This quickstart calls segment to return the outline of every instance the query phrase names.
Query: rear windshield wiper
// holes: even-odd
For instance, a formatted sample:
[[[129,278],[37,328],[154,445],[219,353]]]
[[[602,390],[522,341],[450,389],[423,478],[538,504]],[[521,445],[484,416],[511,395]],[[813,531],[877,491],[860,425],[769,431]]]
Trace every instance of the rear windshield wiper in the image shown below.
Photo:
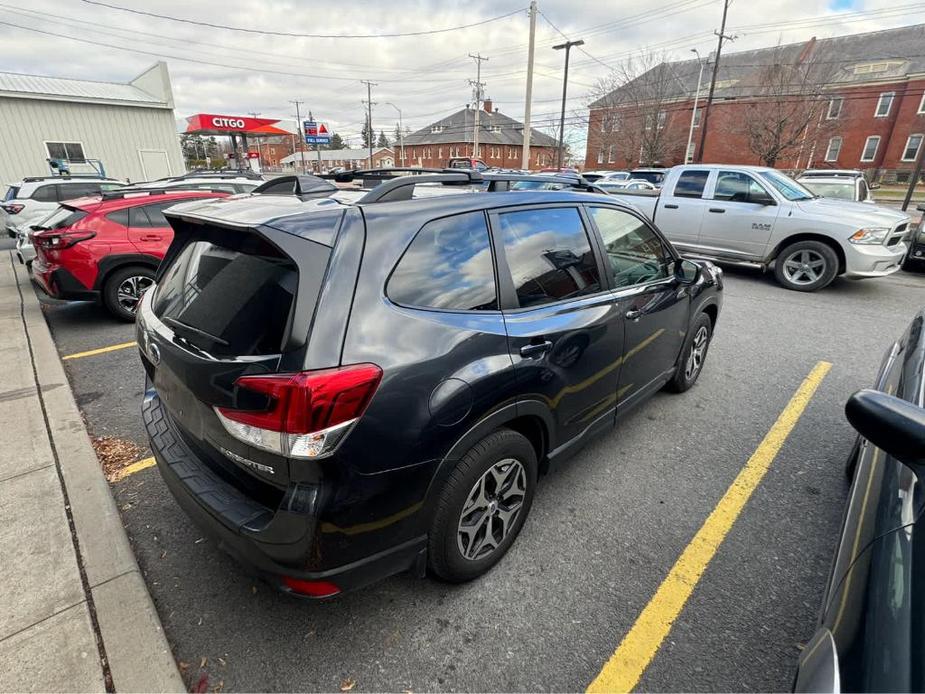
[[[173,327],[189,331],[195,334],[206,338],[223,346],[229,346],[229,342],[219,337],[180,321],[171,317],[164,317],[162,320]]]

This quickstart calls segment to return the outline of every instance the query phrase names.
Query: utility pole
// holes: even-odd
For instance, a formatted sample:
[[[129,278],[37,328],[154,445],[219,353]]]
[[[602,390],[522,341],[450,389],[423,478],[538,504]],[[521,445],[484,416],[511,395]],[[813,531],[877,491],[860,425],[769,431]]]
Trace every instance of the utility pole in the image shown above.
[[[691,119],[684,162],[687,164],[691,162],[691,148],[694,125],[696,120],[697,110],[700,94],[704,64],[698,50],[695,48],[690,51],[696,54],[699,65],[698,79]]]
[[[923,167],[923,155],[925,155],[925,138],[919,144],[918,150],[916,155],[914,171],[910,179],[908,187],[903,202],[902,209],[905,213],[909,205],[915,188],[918,183]]]
[[[373,147],[374,133],[371,116],[373,103],[371,100],[371,86],[378,86],[378,84],[367,80],[360,81],[367,86],[367,98],[366,102],[367,108],[367,124],[369,131],[368,149],[369,157],[368,168],[373,169]]]
[[[522,151],[522,169],[528,170],[529,166],[531,131],[531,118],[533,75],[535,48],[535,37],[537,6],[536,0],[531,0],[529,9],[530,23],[526,89],[524,121],[524,129]]]
[[[467,54],[476,61],[477,67],[477,78],[475,82],[469,81],[474,86],[476,103],[476,108],[474,118],[473,158],[479,158],[479,144],[480,116],[482,97],[482,88],[484,85],[481,81],[480,74],[482,62],[490,59],[486,57],[482,57],[479,52],[475,55],[471,54]]]
[[[405,150],[403,140],[403,134],[402,113],[401,109],[391,102],[387,102],[387,104],[396,110],[399,116],[399,136],[400,156],[401,166],[406,167],[405,156]]]
[[[566,41],[565,43],[553,46],[553,50],[565,50],[565,58],[561,112],[560,120],[559,139],[557,151],[557,169],[562,168],[564,149],[564,124],[567,93],[568,73],[570,49],[575,46],[580,46],[584,45],[584,40],[578,40],[574,41]]]
[[[725,36],[725,29],[728,10],[731,0],[724,0],[724,6],[721,24],[719,32],[714,32],[718,37],[718,43],[713,67],[710,87],[702,118],[700,140],[696,158],[695,159],[697,163],[701,163],[702,161],[708,126],[708,121],[720,64],[722,48],[724,39],[734,40],[736,36]]]
[[[299,150],[302,150],[305,142],[304,139],[304,135],[300,113],[300,107],[305,101],[294,100],[290,100],[290,103],[295,104],[296,108],[297,127],[297,131],[299,135]],[[301,163],[302,170],[303,174],[307,172],[304,157],[301,153],[295,152]]]

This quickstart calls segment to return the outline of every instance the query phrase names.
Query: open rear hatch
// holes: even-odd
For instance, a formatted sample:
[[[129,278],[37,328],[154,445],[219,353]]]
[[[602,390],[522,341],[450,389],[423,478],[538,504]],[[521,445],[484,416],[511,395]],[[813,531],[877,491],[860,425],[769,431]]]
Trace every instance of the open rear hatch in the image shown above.
[[[278,410],[279,394],[246,384],[276,379],[280,373],[300,372],[311,320],[331,251],[331,246],[264,225],[250,227],[227,225],[168,214],[175,231],[175,239],[158,271],[156,288],[148,293],[139,309],[137,331],[144,366],[170,421],[198,457],[229,483],[270,508],[277,506],[290,480],[289,452],[281,443],[284,435],[270,425],[260,428],[247,426],[254,417],[266,419]]]

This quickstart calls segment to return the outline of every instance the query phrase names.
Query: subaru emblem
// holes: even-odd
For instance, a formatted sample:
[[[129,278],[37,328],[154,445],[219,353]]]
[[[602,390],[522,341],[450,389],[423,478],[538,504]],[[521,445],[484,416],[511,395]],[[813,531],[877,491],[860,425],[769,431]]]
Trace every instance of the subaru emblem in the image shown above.
[[[152,341],[150,341],[148,349],[148,353],[153,365],[157,366],[160,362],[161,358],[160,348]]]

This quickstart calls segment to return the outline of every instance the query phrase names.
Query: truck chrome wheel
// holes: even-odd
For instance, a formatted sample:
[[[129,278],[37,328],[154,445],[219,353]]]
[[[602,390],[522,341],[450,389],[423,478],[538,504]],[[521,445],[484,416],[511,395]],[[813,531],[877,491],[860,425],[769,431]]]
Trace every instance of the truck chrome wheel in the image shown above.
[[[469,493],[459,518],[457,533],[458,546],[463,557],[472,561],[484,558],[498,548],[512,528],[522,507],[526,493],[526,475],[523,465],[512,457],[497,462],[481,476]]]
[[[818,281],[824,275],[826,268],[826,259],[814,250],[803,249],[797,251],[786,257],[783,261],[783,272],[787,280],[797,285],[808,285]]]

